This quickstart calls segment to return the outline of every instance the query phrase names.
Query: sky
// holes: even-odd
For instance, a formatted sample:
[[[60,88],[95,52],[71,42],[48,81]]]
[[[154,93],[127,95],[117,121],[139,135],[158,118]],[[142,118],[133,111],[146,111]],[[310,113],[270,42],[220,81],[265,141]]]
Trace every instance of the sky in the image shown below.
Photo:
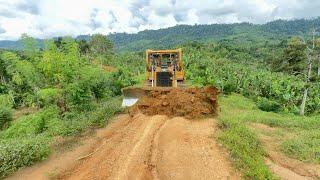
[[[231,23],[246,22],[260,24],[279,19],[288,19],[311,18],[320,16],[320,0],[0,0],[0,40],[16,40],[24,33],[37,38],[46,38],[69,35],[74,36],[85,34],[92,34],[99,33],[106,34],[118,32],[136,33],[136,32],[148,29],[156,29],[169,27],[181,24],[187,24],[191,25],[198,24]]]

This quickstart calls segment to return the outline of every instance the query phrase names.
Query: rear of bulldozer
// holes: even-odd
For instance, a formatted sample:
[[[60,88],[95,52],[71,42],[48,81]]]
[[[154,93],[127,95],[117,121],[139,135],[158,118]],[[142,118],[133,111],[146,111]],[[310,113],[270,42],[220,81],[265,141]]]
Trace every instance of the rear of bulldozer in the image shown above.
[[[124,97],[122,106],[127,107],[132,107],[147,114],[163,114],[168,115],[189,116],[191,117],[203,114],[216,114],[217,108],[217,97],[218,91],[215,87],[195,88],[187,87],[186,83],[182,57],[182,52],[180,48],[175,50],[146,50],[146,79],[144,87],[129,87],[121,89]]]

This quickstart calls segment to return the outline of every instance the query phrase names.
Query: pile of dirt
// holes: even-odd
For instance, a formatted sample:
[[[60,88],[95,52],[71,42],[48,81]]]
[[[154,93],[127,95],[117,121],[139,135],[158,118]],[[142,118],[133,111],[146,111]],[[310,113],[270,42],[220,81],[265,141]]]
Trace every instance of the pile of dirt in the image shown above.
[[[149,91],[146,95],[140,98],[139,100],[130,110],[131,113],[141,112],[147,115],[166,115],[170,117],[175,116],[182,116],[188,118],[193,118],[200,117],[208,115],[216,115],[218,107],[217,100],[217,96],[219,92],[217,88],[211,86],[207,86],[203,88],[194,88],[196,87],[188,88],[174,88],[169,91],[164,91],[160,89],[153,90]]]

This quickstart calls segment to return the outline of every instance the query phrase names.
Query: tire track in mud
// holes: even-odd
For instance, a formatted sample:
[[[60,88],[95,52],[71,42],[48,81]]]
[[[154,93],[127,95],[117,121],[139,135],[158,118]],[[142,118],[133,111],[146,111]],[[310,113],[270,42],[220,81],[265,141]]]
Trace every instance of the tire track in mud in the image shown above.
[[[137,153],[137,152],[142,145],[143,145],[143,141],[145,141],[150,132],[154,126],[158,126],[152,133],[151,138],[152,136],[150,143],[148,159],[146,162],[147,166],[148,166],[148,170],[153,170],[155,167],[156,166],[151,163],[151,159],[154,149],[154,138],[163,125],[167,122],[167,119],[163,120],[165,121],[160,123],[161,124],[156,124],[156,123],[153,117],[150,120],[150,122],[144,130],[144,131],[141,137],[137,143],[135,144],[133,148],[128,155],[128,158],[126,162],[123,166],[124,166],[122,171],[119,172],[119,175],[114,178],[115,179],[117,180],[126,179],[126,176],[128,169],[129,164],[131,163],[133,158]],[[154,173],[151,174],[154,175]]]
[[[152,136],[152,139],[150,149],[150,153],[148,159],[148,165],[149,169],[151,172],[153,179],[159,180],[158,174],[159,173],[157,169],[156,159],[156,155],[159,154],[157,150],[158,150],[158,145],[159,133],[166,125],[168,121],[167,119],[155,132]]]

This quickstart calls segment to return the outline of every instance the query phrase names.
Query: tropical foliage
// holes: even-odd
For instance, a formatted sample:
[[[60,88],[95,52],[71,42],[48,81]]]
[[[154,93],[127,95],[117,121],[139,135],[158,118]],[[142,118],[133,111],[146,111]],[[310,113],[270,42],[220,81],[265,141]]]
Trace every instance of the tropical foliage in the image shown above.
[[[120,101],[116,96],[120,95],[120,88],[133,84],[132,76],[126,71],[121,70],[109,71],[103,68],[105,65],[113,65],[114,59],[112,45],[108,39],[102,35],[97,35],[89,42],[78,42],[70,37],[66,37],[55,40],[46,40],[44,49],[40,50],[36,48],[36,41],[32,38],[26,35],[22,35],[21,41],[24,41],[24,50],[20,52],[8,51],[2,51],[0,54],[0,63],[1,69],[0,78],[1,82],[0,95],[0,127],[3,131],[0,131],[0,162],[1,166],[0,171],[0,178],[5,176],[24,166],[32,164],[36,161],[44,159],[49,155],[50,151],[49,145],[54,142],[54,136],[66,136],[75,135],[92,126],[103,126],[113,115],[121,110]],[[13,118],[13,114],[23,108],[36,108],[38,112],[31,114]],[[87,50],[82,48],[88,46]]]

